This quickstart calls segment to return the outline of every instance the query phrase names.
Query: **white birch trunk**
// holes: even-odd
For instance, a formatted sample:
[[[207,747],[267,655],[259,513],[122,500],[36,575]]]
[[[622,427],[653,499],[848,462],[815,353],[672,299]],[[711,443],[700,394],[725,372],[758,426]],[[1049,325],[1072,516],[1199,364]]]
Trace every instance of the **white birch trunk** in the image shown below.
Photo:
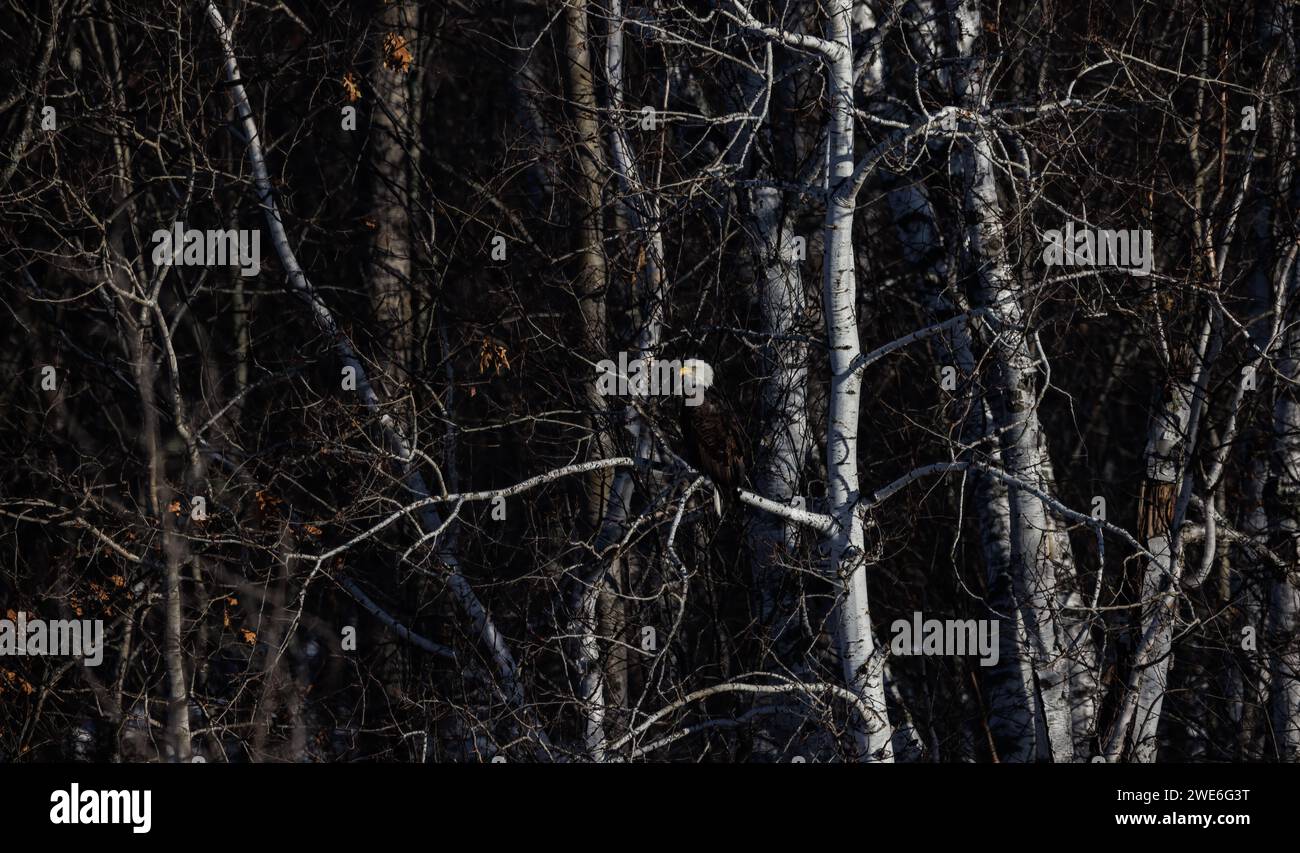
[[[1076,760],[1087,760],[1098,724],[1097,715],[1101,699],[1099,652],[1091,632],[1091,626],[1098,614],[1085,612],[1090,601],[1086,600],[1080,589],[1081,578],[1074,557],[1069,535],[1059,518],[1049,514],[1052,542],[1052,553],[1058,586],[1058,602],[1064,608],[1059,617],[1059,625],[1069,681],[1067,696],[1069,703]],[[1056,480],[1051,458],[1043,434],[1042,454],[1044,478],[1043,487],[1048,494],[1056,494]],[[1106,567],[1098,565],[1097,572],[1104,572]]]
[[[796,495],[807,457],[809,438],[807,402],[808,344],[798,338],[807,307],[792,223],[794,211],[786,209],[786,201],[798,204],[773,185],[777,178],[772,161],[794,155],[782,150],[776,134],[763,124],[763,113],[771,121],[778,113],[762,107],[770,100],[779,102],[779,93],[770,92],[776,73],[770,44],[766,50],[765,75],[738,69],[735,91],[727,101],[732,113],[745,112],[759,116],[742,127],[728,150],[728,165],[738,173],[751,175],[755,186],[739,189],[749,242],[748,251],[757,269],[752,300],[759,306],[762,333],[762,441],[755,454],[753,480],[759,495],[788,506]],[[786,629],[781,623],[793,616],[781,594],[782,579],[778,561],[791,545],[796,528],[791,522],[754,507],[749,522],[749,544],[753,562],[754,596],[759,623],[777,645]],[[753,168],[745,169],[746,159],[753,160]]]
[[[1005,469],[1011,477],[1044,490],[1047,484],[1047,467],[1037,409],[1035,345],[1021,303],[1022,294],[1008,260],[1003,212],[996,181],[994,146],[987,130],[977,128],[964,164],[967,180],[965,211],[970,223],[968,239],[972,262],[978,272],[982,301],[994,316],[997,333],[991,352],[996,383],[991,396],[995,425],[999,432]],[[1052,551],[1053,528],[1041,501],[1027,490],[1013,487],[1009,492],[1014,590],[1020,604],[1051,761],[1067,762],[1075,759],[1068,692],[1069,678],[1058,630],[1058,588]],[[981,110],[985,101],[984,58],[973,54],[981,28],[981,12],[977,0],[950,0],[952,36],[960,55],[971,58],[967,70],[957,78],[955,87],[971,110]]]
[[[637,277],[637,293],[643,306],[638,337],[638,357],[648,364],[655,356],[661,334],[663,301],[661,272],[664,254],[661,231],[656,227],[658,209],[645,190],[623,122],[624,18],[621,0],[611,0],[608,6],[610,30],[606,48],[606,67],[609,108],[612,118],[610,136],[611,163],[626,201],[626,218],[644,255]],[[601,611],[609,615],[605,623],[623,625],[623,604],[607,584],[609,569],[603,564],[597,567],[583,589],[580,612],[583,635],[580,644],[580,699],[585,718],[585,743],[589,756],[597,762],[607,760],[607,707],[614,698],[625,699],[626,673],[626,652],[619,648],[610,654],[617,667],[602,666],[599,633]],[[622,538],[633,497],[632,469],[623,469],[614,478],[596,546],[597,555]],[[648,465],[653,450],[651,433],[641,423],[635,408],[629,405],[624,416],[636,444],[636,458],[640,466]],[[625,672],[609,672],[615,667]]]
[[[1035,383],[1036,363],[1017,284],[1006,257],[1004,229],[994,173],[993,147],[986,137],[978,135],[967,165],[970,170],[966,209],[972,221],[969,238],[972,256],[980,275],[985,305],[994,315],[998,332],[993,348],[996,383],[993,407],[1007,473],[1017,480],[1043,488],[1046,480]],[[1041,501],[1025,489],[1011,488],[1009,497],[1012,531],[1013,576],[1016,596],[1020,601],[1039,698],[1053,761],[1072,761],[1074,756],[1073,737],[1067,693],[1068,678],[1057,633],[1057,584],[1050,546],[1052,528]]]
[[[991,144],[983,140],[977,142],[968,166],[972,171],[972,183],[968,192],[967,211],[973,218],[970,240],[973,255],[980,270],[985,304],[993,311],[1000,332],[993,346],[997,387],[994,393],[995,425],[1000,432],[1005,471],[1017,480],[1044,487],[1044,467],[1034,379],[1036,366],[1016,284],[1005,259],[1003,229],[993,172]],[[1052,527],[1041,501],[1025,489],[1011,488],[1009,495],[1013,585],[1022,613],[1039,702],[1048,736],[1052,760],[1072,761],[1074,752],[1067,691],[1068,683],[1056,626],[1057,584],[1050,546]]]
[[[823,301],[830,348],[831,381],[827,436],[828,509],[837,526],[828,542],[832,575],[843,580],[844,592],[836,608],[837,639],[847,685],[872,713],[869,718],[855,721],[854,735],[862,760],[892,761],[891,731],[886,711],[883,678],[883,651],[877,652],[869,615],[863,520],[856,508],[861,497],[858,469],[858,440],[861,394],[861,374],[853,365],[861,350],[855,309],[856,289],[853,229],[856,199],[851,177],[854,170],[854,101],[853,58],[850,32],[852,0],[836,0],[830,4],[826,38],[834,48],[826,63],[830,93],[828,195],[825,224]]]
[[[1148,558],[1143,583],[1141,633],[1133,657],[1133,669],[1117,718],[1104,750],[1110,759],[1118,759],[1131,721],[1132,758],[1137,761],[1154,761],[1158,745],[1156,738],[1171,660],[1173,622],[1177,612],[1182,561],[1181,528],[1190,496],[1191,482],[1188,462],[1195,446],[1209,368],[1217,350],[1218,333],[1212,308],[1202,326],[1190,365],[1171,365],[1171,370],[1190,370],[1192,379],[1171,378],[1165,389],[1160,410],[1152,421],[1145,454],[1147,469],[1139,520],[1140,534],[1154,559]]]
[[[1183,469],[1194,389],[1187,381],[1172,381],[1164,393],[1161,408],[1152,421],[1145,453],[1147,471],[1139,524],[1144,544],[1159,559],[1147,558],[1140,600],[1148,603],[1143,609],[1143,627],[1150,625],[1159,618],[1166,605],[1164,598],[1173,569],[1170,548],[1175,496],[1179,475]],[[1147,762],[1155,760],[1158,743],[1156,737],[1164,696],[1167,691],[1171,637],[1162,629],[1155,637],[1151,660],[1156,661],[1140,673],[1132,756],[1135,761]]]
[[[754,478],[759,494],[781,504],[790,504],[797,492],[808,447],[807,393],[807,344],[793,339],[805,310],[803,283],[794,254],[793,233],[782,209],[781,192],[773,188],[762,188],[750,193],[751,218],[757,233],[754,248],[761,267],[760,313],[763,332],[769,336],[763,347],[765,377],[762,392],[765,445]],[[776,641],[784,630],[781,620],[794,614],[786,613],[780,598],[781,576],[776,560],[791,547],[795,525],[773,514],[756,510],[751,519],[750,536],[760,620]]]

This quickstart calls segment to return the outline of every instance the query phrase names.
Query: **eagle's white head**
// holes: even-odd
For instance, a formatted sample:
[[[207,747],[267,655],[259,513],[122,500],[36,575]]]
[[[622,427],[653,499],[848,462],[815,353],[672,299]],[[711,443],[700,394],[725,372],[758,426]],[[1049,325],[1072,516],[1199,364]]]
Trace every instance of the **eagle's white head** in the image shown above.
[[[695,358],[684,361],[679,371],[682,378],[682,391],[688,406],[699,406],[703,401],[703,396],[706,390],[714,384],[714,372],[712,367],[705,361]]]

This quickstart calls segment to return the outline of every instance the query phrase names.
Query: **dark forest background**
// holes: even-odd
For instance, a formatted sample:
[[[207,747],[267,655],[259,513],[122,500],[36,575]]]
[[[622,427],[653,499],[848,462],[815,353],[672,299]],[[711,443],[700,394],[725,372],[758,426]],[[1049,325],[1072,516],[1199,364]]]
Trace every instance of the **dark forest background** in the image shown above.
[[[446,2],[7,0],[0,24],[0,614],[104,620],[108,652],[99,668],[66,658],[0,657],[0,761],[413,761],[567,760],[782,761],[1291,761],[1300,757],[1300,396],[1296,5],[1280,0],[1117,2],[886,0]],[[811,513],[778,515],[750,500],[720,517],[684,455],[675,400],[601,396],[594,365],[619,354],[706,360],[751,442],[746,493]],[[1152,231],[1154,271],[1043,265],[1044,233],[1066,225]],[[891,623],[920,611],[933,618],[998,620],[1002,658],[887,656]],[[261,271],[153,264],[151,234],[178,221],[197,229],[260,229]],[[870,351],[925,331],[848,372],[837,354]]]

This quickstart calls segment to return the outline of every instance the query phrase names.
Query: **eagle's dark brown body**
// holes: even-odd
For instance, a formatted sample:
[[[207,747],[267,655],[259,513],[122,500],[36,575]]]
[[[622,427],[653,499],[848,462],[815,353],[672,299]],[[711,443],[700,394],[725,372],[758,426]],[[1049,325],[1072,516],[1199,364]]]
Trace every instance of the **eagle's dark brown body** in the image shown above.
[[[682,429],[686,459],[716,485],[724,502],[729,506],[738,499],[738,490],[745,484],[747,441],[738,419],[718,394],[710,389],[703,396],[698,406],[682,405]]]

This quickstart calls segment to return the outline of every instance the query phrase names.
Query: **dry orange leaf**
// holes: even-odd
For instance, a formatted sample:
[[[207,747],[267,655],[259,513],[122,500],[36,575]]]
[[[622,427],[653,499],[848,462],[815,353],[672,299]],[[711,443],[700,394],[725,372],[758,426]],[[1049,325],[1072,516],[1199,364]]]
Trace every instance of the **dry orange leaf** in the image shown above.
[[[385,36],[383,44],[384,64],[390,70],[405,73],[409,71],[413,57],[407,45],[407,40],[402,36],[392,32]]]
[[[258,503],[258,509],[264,511],[268,508],[272,508],[282,503],[282,500],[266,490],[259,490],[255,493]]]
[[[348,71],[342,79],[342,83],[344,90],[349,102],[357,102],[361,97],[361,92],[351,71]]]
[[[256,642],[257,636],[255,632],[245,628],[246,629],[242,629],[243,638],[245,642],[251,645]]]
[[[485,373],[488,369],[492,369],[495,375],[500,375],[503,369],[510,369],[510,364],[507,350],[504,344],[490,336],[485,336],[482,342],[479,359],[480,374]]]
[[[3,673],[6,679],[9,684],[16,684],[23,693],[29,695],[33,692],[33,687],[27,680],[18,675],[15,671],[9,670],[4,670]]]

